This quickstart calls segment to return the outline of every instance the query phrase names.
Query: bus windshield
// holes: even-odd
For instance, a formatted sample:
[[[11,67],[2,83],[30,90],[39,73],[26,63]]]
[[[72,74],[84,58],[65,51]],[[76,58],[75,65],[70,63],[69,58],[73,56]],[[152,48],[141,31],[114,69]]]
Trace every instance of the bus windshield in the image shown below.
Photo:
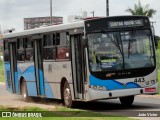
[[[134,29],[130,31],[107,32],[99,33],[94,33],[88,34],[88,38],[89,58],[90,70],[94,72],[103,71],[122,70],[131,69],[142,68],[153,67],[155,64],[153,49],[154,48],[152,43],[150,30],[138,30]]]

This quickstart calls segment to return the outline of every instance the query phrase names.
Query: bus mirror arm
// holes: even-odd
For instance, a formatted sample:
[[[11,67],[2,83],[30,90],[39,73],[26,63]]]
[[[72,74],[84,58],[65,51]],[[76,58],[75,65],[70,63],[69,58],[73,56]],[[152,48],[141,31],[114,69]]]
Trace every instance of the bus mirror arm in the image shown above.
[[[158,47],[158,40],[157,36],[154,35],[154,41],[156,50]]]
[[[82,41],[83,47],[87,47],[87,43],[88,39],[86,38],[82,38]]]

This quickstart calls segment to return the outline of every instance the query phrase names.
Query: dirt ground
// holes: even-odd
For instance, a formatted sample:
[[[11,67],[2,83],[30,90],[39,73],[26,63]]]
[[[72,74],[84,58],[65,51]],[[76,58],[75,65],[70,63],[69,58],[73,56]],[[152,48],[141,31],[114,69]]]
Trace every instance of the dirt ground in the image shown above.
[[[46,109],[52,110],[56,109],[55,108],[56,103],[58,105],[62,104],[58,101],[56,101],[58,102],[54,101],[54,105],[50,100],[40,99],[42,98],[36,99],[32,98],[34,99],[32,99],[28,102],[26,102],[22,101],[21,96],[22,95],[18,95],[12,94],[7,91],[6,90],[5,84],[4,83],[0,83],[0,106],[16,107],[20,108],[21,107],[38,107]]]

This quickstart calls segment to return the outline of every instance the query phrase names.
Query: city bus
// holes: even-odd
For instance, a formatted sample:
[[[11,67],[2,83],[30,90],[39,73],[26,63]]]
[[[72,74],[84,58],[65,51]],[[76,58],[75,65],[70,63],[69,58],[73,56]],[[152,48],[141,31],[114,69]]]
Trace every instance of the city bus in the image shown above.
[[[88,19],[71,23],[57,25],[27,30],[21,32],[9,33],[4,35],[4,63],[5,69],[6,89],[13,94],[21,94],[24,101],[28,101],[30,97],[59,99],[63,100],[66,107],[72,107],[76,101],[82,101],[86,102],[95,100],[119,98],[121,104],[127,106],[132,105],[135,95],[147,94],[152,95],[158,93],[158,82],[155,50],[156,49],[153,29],[147,16],[114,16],[112,17],[108,17],[92,19]]]

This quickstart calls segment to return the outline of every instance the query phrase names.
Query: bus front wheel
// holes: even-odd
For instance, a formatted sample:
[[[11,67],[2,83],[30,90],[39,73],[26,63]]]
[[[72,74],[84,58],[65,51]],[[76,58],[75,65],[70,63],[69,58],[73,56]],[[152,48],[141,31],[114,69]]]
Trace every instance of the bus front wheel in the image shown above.
[[[27,102],[28,100],[29,102],[29,96],[28,96],[26,83],[23,81],[21,85],[21,88],[22,100]]]
[[[123,97],[119,98],[122,105],[127,106],[131,106],[134,100],[134,96],[125,96],[127,97]]]
[[[64,85],[63,89],[63,93],[64,105],[69,108],[72,107],[73,104],[71,92],[68,82],[65,82]]]

